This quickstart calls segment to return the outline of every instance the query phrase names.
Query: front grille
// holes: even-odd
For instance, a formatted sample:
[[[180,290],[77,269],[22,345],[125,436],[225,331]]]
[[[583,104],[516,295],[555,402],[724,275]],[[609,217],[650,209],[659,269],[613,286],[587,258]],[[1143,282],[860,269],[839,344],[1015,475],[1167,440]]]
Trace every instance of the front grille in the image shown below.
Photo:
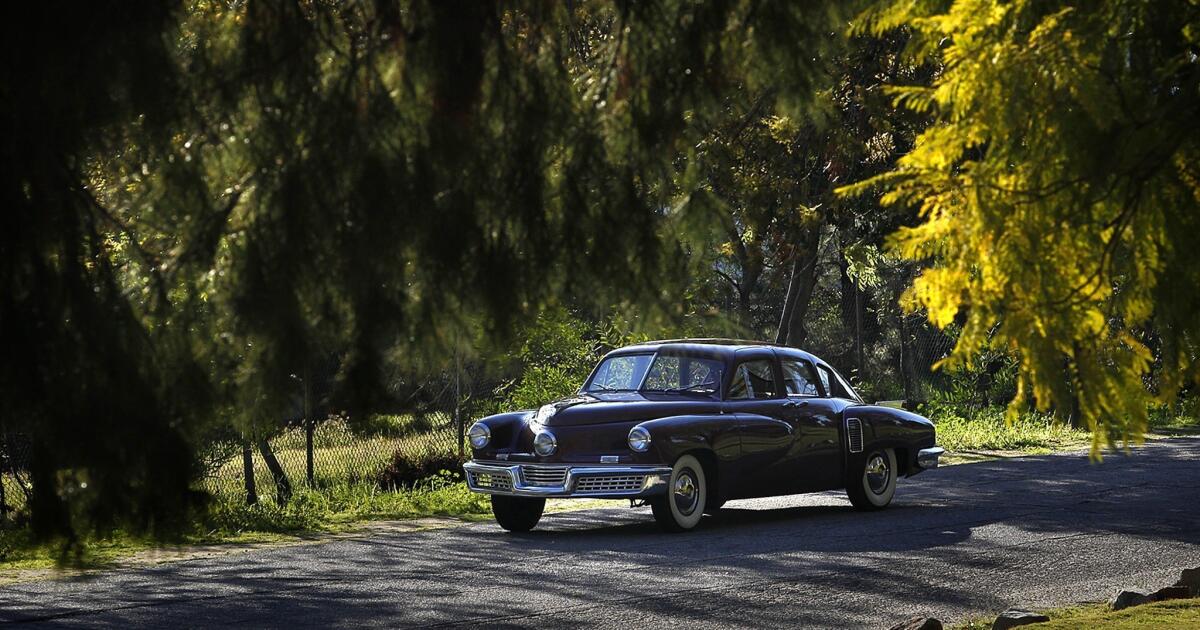
[[[471,485],[478,488],[508,491],[512,491],[512,481],[510,476],[506,473],[478,472],[469,472]]]
[[[561,487],[565,485],[567,471],[567,467],[563,466],[551,466],[523,465],[521,468],[521,474],[525,484],[529,486],[546,487]]]
[[[860,419],[856,418],[847,418],[846,423],[848,446],[849,453],[860,453],[863,449],[863,433]]]
[[[581,477],[576,481],[575,492],[580,493],[623,492],[632,492],[641,490],[646,475],[614,475]]]

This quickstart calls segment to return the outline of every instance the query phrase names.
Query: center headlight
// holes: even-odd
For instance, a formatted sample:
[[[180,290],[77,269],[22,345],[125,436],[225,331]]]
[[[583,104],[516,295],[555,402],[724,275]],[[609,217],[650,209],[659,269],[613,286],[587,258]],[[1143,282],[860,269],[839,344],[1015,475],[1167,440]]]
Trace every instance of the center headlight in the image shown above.
[[[490,442],[491,436],[488,426],[480,422],[476,422],[468,429],[468,436],[471,446],[476,449],[482,449]]]
[[[543,430],[536,434],[533,441],[533,447],[536,454],[543,456],[548,456],[554,453],[557,447],[556,437],[548,431]]]
[[[651,438],[649,431],[641,426],[636,426],[629,432],[627,440],[630,448],[636,452],[646,452],[650,446]]]

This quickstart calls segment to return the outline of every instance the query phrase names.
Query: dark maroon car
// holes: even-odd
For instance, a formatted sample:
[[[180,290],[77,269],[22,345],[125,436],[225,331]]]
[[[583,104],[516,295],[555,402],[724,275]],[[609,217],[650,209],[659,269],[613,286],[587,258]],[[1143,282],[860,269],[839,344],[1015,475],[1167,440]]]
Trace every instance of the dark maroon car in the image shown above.
[[[526,531],[537,525],[548,497],[629,499],[649,503],[657,522],[668,531],[693,529],[705,513],[712,514],[728,500],[845,488],[854,507],[865,510],[881,509],[891,502],[898,478],[936,467],[943,450],[935,446],[935,430],[926,418],[895,408],[864,404],[846,380],[821,359],[797,349],[760,343],[723,340],[681,340],[645,343],[615,350],[604,357],[576,396],[545,405],[539,409],[493,415],[473,424],[469,431],[474,458],[463,466],[472,491],[490,494],[496,520],[506,530]]]

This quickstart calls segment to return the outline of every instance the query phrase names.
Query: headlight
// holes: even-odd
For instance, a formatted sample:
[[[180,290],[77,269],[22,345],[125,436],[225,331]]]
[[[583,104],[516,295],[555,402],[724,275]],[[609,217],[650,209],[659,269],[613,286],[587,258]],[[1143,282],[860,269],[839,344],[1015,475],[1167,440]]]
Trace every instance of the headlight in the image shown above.
[[[541,431],[535,435],[533,442],[534,451],[539,455],[546,456],[553,454],[557,447],[556,439],[553,434],[548,431]]]
[[[469,429],[468,432],[469,441],[473,448],[478,449],[482,449],[490,442],[491,436],[490,430],[487,425],[476,421]]]
[[[636,452],[644,452],[648,450],[651,441],[651,437],[649,431],[643,427],[637,426],[632,429],[628,435],[628,443],[630,448]]]

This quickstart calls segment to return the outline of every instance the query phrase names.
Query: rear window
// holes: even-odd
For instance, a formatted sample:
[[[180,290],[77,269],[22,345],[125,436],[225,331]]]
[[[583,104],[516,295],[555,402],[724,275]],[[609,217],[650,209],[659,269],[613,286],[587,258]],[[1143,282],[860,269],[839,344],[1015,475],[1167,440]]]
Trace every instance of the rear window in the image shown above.
[[[816,382],[816,376],[811,365],[805,361],[793,359],[782,359],[781,364],[785,388],[788,396],[818,396],[819,392]]]
[[[747,360],[736,367],[730,389],[729,399],[751,399],[772,398],[779,397],[770,360]]]

